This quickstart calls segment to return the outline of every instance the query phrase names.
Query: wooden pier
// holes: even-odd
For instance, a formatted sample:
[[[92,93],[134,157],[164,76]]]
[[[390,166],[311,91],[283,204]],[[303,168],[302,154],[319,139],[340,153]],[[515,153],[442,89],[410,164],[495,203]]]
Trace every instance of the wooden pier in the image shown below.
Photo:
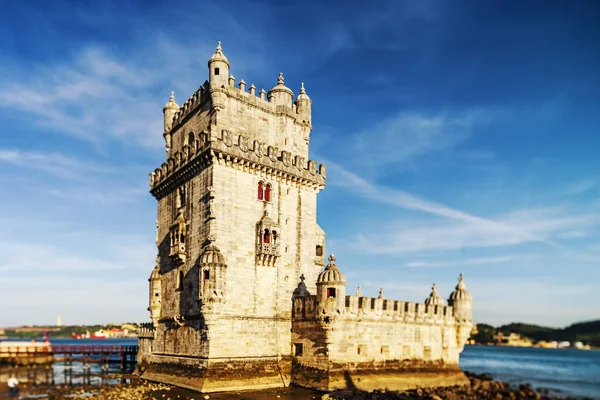
[[[0,364],[16,366],[21,365],[50,364],[48,363],[62,362],[67,367],[72,366],[74,362],[83,363],[83,370],[90,369],[91,363],[101,363],[101,370],[108,370],[110,364],[120,363],[120,370],[131,370],[136,367],[138,346],[92,345],[51,345],[47,343],[4,342],[0,344]]]

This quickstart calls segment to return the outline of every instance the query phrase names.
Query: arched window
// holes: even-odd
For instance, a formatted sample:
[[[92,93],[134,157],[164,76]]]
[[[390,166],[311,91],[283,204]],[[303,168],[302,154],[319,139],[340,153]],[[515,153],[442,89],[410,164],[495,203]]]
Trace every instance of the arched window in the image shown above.
[[[203,279],[205,280],[209,280],[210,278],[210,271],[208,270],[204,270],[203,273]]]
[[[263,182],[259,182],[258,185],[258,200],[263,200]]]
[[[317,245],[316,248],[316,256],[322,257],[323,255],[323,246]]]
[[[188,138],[188,142],[187,144],[191,147],[193,147],[195,144],[195,136],[193,132],[190,132]]]
[[[265,189],[264,200],[268,202],[271,200],[271,185],[269,184],[267,184]]]
[[[178,277],[177,288],[179,290],[183,290],[183,287],[184,275],[183,271],[179,271]]]
[[[263,236],[263,243],[270,243],[271,236],[269,230],[267,229],[265,229]]]
[[[276,231],[273,231],[272,234],[273,244],[276,244],[277,242],[278,236]]]

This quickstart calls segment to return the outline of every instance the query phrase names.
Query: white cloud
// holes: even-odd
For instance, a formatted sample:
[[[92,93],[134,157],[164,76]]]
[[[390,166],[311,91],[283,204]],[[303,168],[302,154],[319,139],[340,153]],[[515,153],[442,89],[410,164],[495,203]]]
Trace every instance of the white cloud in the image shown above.
[[[492,264],[505,263],[511,260],[511,257],[505,256],[499,256],[497,257],[489,257],[473,258],[461,260],[445,261],[428,261],[420,260],[407,262],[406,265],[408,267],[442,267],[476,265]]]
[[[585,179],[573,183],[565,189],[564,194],[568,196],[572,196],[581,194],[589,191],[597,187],[598,182],[593,179]]]
[[[28,152],[15,149],[0,149],[0,162],[10,163],[19,166],[40,170],[59,177],[69,179],[81,179],[85,173],[91,173],[95,174],[109,172],[109,168],[77,159],[58,153]]]
[[[442,112],[436,115],[429,115],[412,112],[401,112],[364,131],[358,132],[346,138],[346,142],[342,149],[345,157],[347,156],[351,163],[363,167],[374,168],[389,164],[413,163],[419,156],[451,149],[470,136],[477,125],[485,123],[489,118],[489,112],[479,109],[472,109],[460,114],[452,114],[448,112]]]

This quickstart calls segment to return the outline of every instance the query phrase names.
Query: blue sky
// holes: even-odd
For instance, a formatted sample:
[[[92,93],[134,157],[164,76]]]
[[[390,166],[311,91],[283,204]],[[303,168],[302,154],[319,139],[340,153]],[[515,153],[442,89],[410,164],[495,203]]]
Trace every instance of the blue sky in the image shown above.
[[[600,185],[598,149],[600,120],[600,3],[593,1],[397,1],[353,2],[181,1],[172,3],[141,1],[55,1],[4,2],[0,16],[0,145],[0,306],[0,326],[30,323],[49,324],[60,314],[64,324],[147,320],[147,279],[154,265],[155,201],[148,192],[148,173],[163,162],[162,107],[173,89],[180,103],[208,78],[206,63],[219,39],[236,78],[269,90],[283,70],[287,84],[297,94],[302,80],[313,103],[312,158],[329,163],[328,186],[319,196],[319,223],[327,233],[327,251],[336,253],[339,267],[347,274],[349,293],[360,283],[364,294],[375,296],[382,286],[388,298],[422,302],[434,281],[446,298],[462,271],[475,300],[475,321],[496,324],[520,321],[556,326],[600,317]]]

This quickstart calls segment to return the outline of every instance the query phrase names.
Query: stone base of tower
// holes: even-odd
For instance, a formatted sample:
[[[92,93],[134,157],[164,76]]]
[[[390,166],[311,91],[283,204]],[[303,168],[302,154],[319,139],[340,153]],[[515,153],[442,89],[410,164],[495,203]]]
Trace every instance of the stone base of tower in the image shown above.
[[[150,381],[164,383],[205,393],[247,390],[256,390],[289,386],[291,373],[291,357],[279,357],[234,358],[218,359],[210,359],[191,357],[152,355],[149,362],[140,368],[140,377]]]
[[[310,367],[295,363],[292,367],[292,384],[321,391],[352,390],[370,391],[384,389],[400,391],[418,388],[453,386],[460,386],[469,384],[469,380],[460,368],[456,365],[444,365],[440,363],[430,363],[410,360],[412,361],[389,361],[383,364],[367,363],[331,363],[328,370]]]

